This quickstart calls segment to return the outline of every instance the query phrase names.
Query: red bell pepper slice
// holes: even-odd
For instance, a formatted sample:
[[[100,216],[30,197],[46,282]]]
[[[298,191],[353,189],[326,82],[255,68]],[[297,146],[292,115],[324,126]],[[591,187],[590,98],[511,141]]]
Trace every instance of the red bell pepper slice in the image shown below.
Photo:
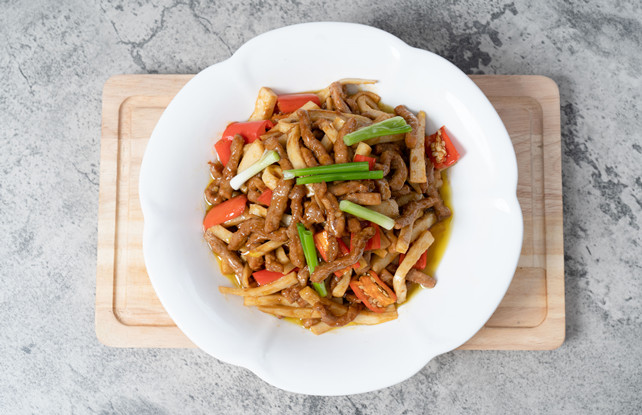
[[[267,188],[262,193],[257,199],[257,203],[258,202],[267,206],[270,206],[271,201],[273,193],[271,189]]]
[[[443,169],[452,165],[459,160],[460,156],[445,130],[445,126],[442,126],[436,133],[429,136],[425,141],[426,153],[437,169]]]
[[[349,249],[343,241],[342,239],[338,238],[337,237],[337,242],[339,246],[339,249],[341,253],[341,256],[345,256],[345,255],[349,254],[350,250]],[[345,269],[334,272],[336,276],[339,277],[343,276],[350,268],[357,269],[359,269],[360,265],[358,261],[350,267],[346,267]]]
[[[337,240],[342,257],[343,255],[347,255],[350,251],[350,250],[341,238],[337,239]]]
[[[350,282],[350,286],[355,294],[364,304],[367,308],[376,313],[380,313],[384,312],[386,307],[396,302],[397,298],[393,290],[386,284],[382,281],[374,271],[370,270],[363,275],[358,279],[355,279]]]
[[[423,271],[426,267],[427,263],[427,251],[425,251],[419,258],[415,264],[414,263],[413,268]],[[405,257],[405,254],[400,254],[399,259],[399,263],[401,263]]]
[[[365,250],[373,250],[380,249],[381,247],[381,232],[379,226],[373,223],[370,224],[376,229],[374,230],[376,230],[374,235],[366,244]]]
[[[369,170],[371,171],[375,169],[375,164],[376,160],[375,158],[357,154],[357,155],[354,156],[354,161],[357,162],[362,162],[367,161],[369,164]]]
[[[229,124],[223,134],[221,139],[214,146],[220,162],[225,166],[229,160],[231,153],[231,146],[233,138],[236,134],[240,134],[244,139],[246,143],[251,143],[267,132],[267,130],[272,128],[275,125],[269,120],[259,120],[261,121],[244,122],[240,123],[236,122]]]
[[[329,236],[328,232],[324,230],[313,235],[313,237],[317,250],[321,256],[324,262],[328,262],[327,259],[327,254],[329,242],[328,237]],[[337,242],[339,246],[340,253],[339,257],[342,257],[346,255],[350,252],[348,248],[343,241],[339,238],[337,238]],[[347,267],[347,268],[335,272],[336,277],[340,277],[351,268]],[[355,263],[352,268],[357,269],[359,268],[359,263]]]
[[[328,262],[327,257],[328,259],[327,253],[329,245],[328,232],[324,230],[316,233],[313,237],[317,250],[321,256],[324,262]]]
[[[260,121],[242,122],[235,122],[228,125],[223,134],[223,139],[232,139],[237,134],[241,135],[245,140],[246,143],[251,143],[260,138],[261,135],[265,134],[267,130],[271,129],[275,125],[269,120],[258,120]]]
[[[213,226],[220,224],[241,215],[245,210],[247,199],[246,195],[240,195],[226,201],[218,205],[212,207],[207,213],[204,219],[203,224],[204,230],[206,230]]]
[[[219,140],[214,146],[220,162],[225,166],[228,162],[231,156],[231,152],[232,138],[228,138],[224,137]]]
[[[370,226],[375,227],[375,233],[373,237],[369,239],[365,246],[364,251],[380,249],[381,247],[381,240],[380,229],[378,225],[370,222]],[[353,242],[353,238],[354,234],[350,234],[350,244],[352,249],[354,245]]]
[[[278,272],[271,271],[264,269],[259,271],[252,273],[252,275],[259,286],[263,285],[268,284],[277,280],[284,276],[285,274]]]
[[[293,112],[297,110],[308,102],[311,101],[320,106],[321,104],[319,97],[315,94],[286,94],[284,95],[279,95],[277,100],[277,104],[278,108],[281,113],[289,113]]]

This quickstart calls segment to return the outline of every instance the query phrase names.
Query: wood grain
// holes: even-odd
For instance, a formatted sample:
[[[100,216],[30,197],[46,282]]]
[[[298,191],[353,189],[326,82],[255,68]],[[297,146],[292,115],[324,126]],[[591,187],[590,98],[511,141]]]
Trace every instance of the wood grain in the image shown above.
[[[516,151],[519,172],[518,197],[524,214],[524,241],[518,268],[509,290],[494,314],[480,331],[460,348],[472,350],[497,350],[501,349],[544,350],[559,347],[564,340],[565,330],[560,127],[559,93],[556,84],[548,78],[537,76],[470,76],[489,98],[506,126]],[[138,174],[145,147],[153,129],[168,103],[192,75],[118,75],[107,80],[103,92],[103,113],[101,151],[96,300],[96,332],[100,341],[109,346],[120,347],[195,347],[175,325],[156,296],[145,269],[142,252],[143,219],[138,199]]]

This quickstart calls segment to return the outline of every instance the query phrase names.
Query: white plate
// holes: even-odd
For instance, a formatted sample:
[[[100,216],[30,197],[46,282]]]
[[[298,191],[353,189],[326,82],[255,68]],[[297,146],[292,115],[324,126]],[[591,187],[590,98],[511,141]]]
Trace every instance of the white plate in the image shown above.
[[[368,26],[340,23],[312,23],[286,27],[260,35],[242,46],[230,59],[209,67],[192,79],[173,99],[156,126],[143,159],[140,176],[140,198],[145,221],[143,244],[146,267],[157,295],[176,324],[198,347],[220,360],[247,368],[272,385],[293,392],[320,395],[344,395],[371,391],[399,383],[419,371],[433,357],[456,348],[475,334],[493,313],[510,284],[520,254],[523,229],[521,211],[516,197],[517,169],[515,153],[502,122],[485,96],[467,76],[446,60],[430,52],[413,48],[390,34]],[[463,157],[450,171],[454,217],[450,242],[436,274],[437,288],[421,291],[399,310],[399,319],[381,325],[347,327],[317,336],[295,324],[284,322],[242,305],[241,298],[219,294],[218,285],[229,285],[202,238],[202,194],[209,181],[207,162],[213,158],[212,146],[230,121],[248,119],[260,86],[268,86],[281,93],[320,89],[345,76],[380,80],[375,89],[388,105],[406,104],[412,111],[426,110],[430,134],[445,123]]]

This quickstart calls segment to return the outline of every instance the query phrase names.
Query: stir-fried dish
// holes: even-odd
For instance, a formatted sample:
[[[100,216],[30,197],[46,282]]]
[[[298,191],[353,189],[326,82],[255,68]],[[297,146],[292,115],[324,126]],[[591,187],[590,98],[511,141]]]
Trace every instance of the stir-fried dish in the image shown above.
[[[435,242],[430,227],[452,215],[440,194],[443,170],[456,162],[459,156],[443,127],[431,135],[426,135],[426,115],[422,110],[415,114],[401,104],[392,110],[384,106],[376,93],[358,87],[375,81],[345,78],[316,93],[278,95],[268,88],[261,88],[252,114],[248,121],[230,124],[215,145],[218,160],[210,163],[212,180],[205,191],[205,199],[210,206],[203,223],[205,240],[220,260],[222,273],[235,275],[237,287],[219,287],[222,293],[242,296],[245,304],[278,317],[298,319],[316,335],[347,324],[378,324],[397,318],[397,306],[407,300],[408,288],[416,284],[429,288],[435,287],[436,280],[425,272],[428,248]]]

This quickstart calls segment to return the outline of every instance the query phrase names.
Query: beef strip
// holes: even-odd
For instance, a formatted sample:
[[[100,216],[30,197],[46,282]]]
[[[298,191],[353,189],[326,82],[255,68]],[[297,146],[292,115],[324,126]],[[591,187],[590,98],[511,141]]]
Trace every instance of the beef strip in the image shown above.
[[[265,261],[265,266],[268,271],[284,273],[283,272],[284,269],[282,264],[277,260],[274,251],[270,251],[272,252],[269,252],[264,255]]]
[[[249,266],[253,271],[257,271],[262,269],[263,267],[264,261],[264,257],[263,256],[257,257],[246,255],[245,258]],[[260,246],[260,243],[255,243],[253,244],[248,244],[248,247],[250,251],[254,250]]]
[[[311,150],[322,165],[328,165],[333,164],[333,160],[328,154],[324,147],[314,135],[311,130],[311,125],[310,118],[307,111],[300,109],[296,111],[299,118],[299,122],[301,133],[305,146]]]
[[[273,150],[277,152],[280,157],[279,161],[279,165],[283,170],[287,170],[294,169],[288,157],[287,153],[280,143],[277,137],[272,136],[265,140],[264,139],[264,143],[265,149],[269,150]]]
[[[424,210],[431,207],[435,206],[437,202],[436,198],[429,197],[417,201],[413,201],[404,206],[401,216],[395,220],[395,229],[400,229],[412,223],[419,217],[422,215]]]
[[[223,202],[225,200],[219,195],[220,188],[218,182],[212,181],[205,190],[204,194],[206,201],[212,205],[217,205]]]
[[[240,280],[242,277],[244,266],[238,255],[230,250],[224,242],[214,235],[214,233],[209,230],[207,230],[204,235],[205,239],[213,252],[223,261],[227,263],[233,271],[236,277]]]
[[[285,242],[288,240],[287,229],[285,228],[280,228],[274,232],[266,233],[263,229],[257,230],[252,233],[248,239],[248,244],[261,243],[267,241],[265,240],[280,242]]]
[[[351,160],[349,147],[345,143],[343,139],[344,136],[356,130],[357,122],[355,118],[350,118],[345,122],[341,128],[338,133],[337,138],[333,145],[335,160],[336,163],[346,163]]]
[[[435,174],[435,170],[434,165],[428,156],[425,159],[427,182],[427,183],[429,187],[437,187],[442,186],[437,184],[437,179],[441,180],[440,173],[436,178]]]
[[[290,261],[297,267],[302,268],[305,264],[305,260],[296,224],[293,220],[287,228],[287,234],[289,239],[288,244]]]
[[[305,260],[296,224],[302,221],[303,211],[302,200],[304,199],[306,191],[305,187],[301,185],[297,185],[292,188],[289,197],[291,201],[290,206],[292,218],[287,230],[287,234],[289,239],[288,248],[289,246],[289,257],[291,262],[297,267],[302,268],[305,264]]]
[[[247,196],[249,201],[254,202],[252,203],[257,203],[257,200],[265,190],[267,187],[263,181],[258,176],[254,176],[247,182],[248,192]]]
[[[280,180],[273,192],[272,198],[267,213],[265,223],[265,232],[271,232],[276,230],[280,225],[281,219],[287,207],[288,196],[290,191],[294,184],[294,180]],[[280,157],[279,163],[282,170],[287,170],[292,169],[292,165],[288,158],[286,152],[275,137],[271,137],[266,140],[264,144],[267,149],[277,151]]]
[[[314,200],[305,202],[305,213],[303,219],[303,223],[307,226],[316,223],[323,223],[325,220],[324,212],[323,211]]]
[[[340,196],[351,193],[362,192],[367,192],[368,188],[367,184],[360,181],[347,181],[339,183],[335,183],[328,186],[329,191],[336,196]]]
[[[438,192],[430,193],[430,198],[436,199],[434,209],[437,216],[437,220],[440,221],[448,217],[452,214],[450,210],[444,203],[441,197]]]
[[[280,242],[285,242],[288,238],[284,227],[272,232],[265,232],[264,228],[265,220],[262,218],[254,217],[245,221],[238,225],[238,230],[234,233],[230,239],[229,248],[233,250],[237,250],[243,247],[246,243],[251,244],[259,243],[268,240]]]
[[[343,213],[339,208],[339,203],[334,195],[328,193],[321,199],[326,211],[325,229],[329,231],[333,235],[338,238],[342,237],[345,229],[345,217]]]
[[[347,200],[360,205],[380,205],[382,197],[380,193],[351,193],[343,196],[342,200]]]
[[[381,200],[386,200],[390,199],[391,195],[391,190],[388,181],[385,179],[376,179],[378,180],[374,180],[375,187],[380,194],[381,196]]]
[[[354,303],[350,305],[346,313],[341,316],[336,316],[331,313],[327,307],[319,302],[313,308],[321,314],[321,321],[333,327],[340,327],[345,325],[349,323],[354,320],[364,306],[362,304]]]
[[[415,115],[411,112],[403,105],[398,105],[400,106],[395,107],[395,113],[400,116],[402,116],[407,123],[412,127],[412,131],[406,133],[405,140],[406,146],[410,149],[414,148],[416,144],[419,139],[419,134],[425,134],[425,132],[421,132],[420,124],[418,120]]]
[[[405,195],[399,196],[399,197],[394,200],[396,200],[399,207],[402,207],[409,203],[409,202],[416,201],[423,199],[423,195],[419,193],[415,192],[412,192]]]
[[[301,147],[301,152],[302,156],[308,167],[314,167],[319,166],[313,154],[309,149],[305,147]],[[310,185],[314,191],[315,195],[319,197],[323,197],[327,191],[327,185],[324,181],[320,183],[314,183],[310,184]]]
[[[375,185],[374,180],[370,179],[361,180],[363,181],[361,182],[366,186],[367,190],[367,192],[371,192],[375,190]]]
[[[263,230],[266,221],[262,218],[253,218],[241,223],[238,227],[238,230],[231,236],[229,246],[228,244],[229,249],[236,250],[240,249],[245,243],[250,235],[251,234],[256,231]]]
[[[353,113],[359,113],[359,107],[354,96],[347,96],[345,99],[345,101],[348,106]]]
[[[354,234],[359,232],[362,228],[361,223],[358,219],[354,217],[350,217],[348,220],[348,229],[350,233]]]
[[[345,102],[346,96],[345,92],[342,85],[338,82],[333,82],[329,87],[330,95],[332,98],[335,107],[338,111],[346,113],[351,113],[351,110]]]
[[[305,264],[305,260],[296,224],[302,221],[303,211],[302,200],[304,199],[306,191],[305,187],[301,185],[297,185],[292,188],[289,195],[290,201],[290,207],[292,218],[290,225],[288,226],[287,233],[289,240],[288,244],[290,261],[297,267],[302,268]]]
[[[219,194],[220,184],[223,173],[224,166],[218,161],[213,162],[209,162],[212,180],[205,191],[205,198],[210,204],[215,205],[222,203],[224,200]]]
[[[374,153],[380,156],[383,152],[388,151],[393,151],[401,154],[404,151],[405,147],[404,143],[400,141],[397,142],[389,143],[376,144],[374,147]]]
[[[400,189],[391,191],[391,197],[395,199],[401,196],[406,195],[412,192],[412,189],[406,184],[404,184]]]
[[[335,260],[335,261],[323,263],[315,269],[309,279],[313,282],[320,282],[326,279],[331,274],[336,271],[339,271],[356,263],[363,254],[367,241],[375,235],[375,227],[367,227],[354,235],[353,241],[353,246],[349,254]]]
[[[300,286],[305,287],[307,284],[310,275],[308,266],[304,265],[303,267],[299,268],[299,270],[297,273],[297,279],[299,282]]]
[[[328,244],[326,252],[326,258],[328,262],[334,261],[338,256],[339,254],[339,246],[336,237],[332,235],[328,235]]]
[[[301,154],[304,161],[308,167],[315,167],[319,165],[319,164],[312,151],[306,147],[300,147]]]
[[[230,185],[230,181],[236,174],[238,165],[242,155],[242,151],[245,141],[242,136],[237,134],[232,141],[230,158],[222,172],[219,189],[219,195],[222,199],[226,200],[232,197],[233,190]]]
[[[221,163],[221,162],[217,160],[217,161],[213,162],[209,162],[211,176],[214,181],[218,184],[220,181],[224,167]]]
[[[383,173],[386,177],[392,169],[394,173],[388,181],[391,190],[398,190],[402,188],[408,176],[408,169],[400,154],[392,151],[384,151],[380,158],[381,163],[383,166]]]
[[[406,276],[406,280],[412,282],[419,284],[427,288],[432,288],[436,285],[436,281],[433,277],[426,274],[416,269],[412,268]]]
[[[305,307],[309,304],[299,295],[299,291],[305,287],[297,284],[280,291],[281,293],[289,302],[294,303],[301,307]]]
[[[290,207],[292,218],[292,222],[296,223],[300,222],[303,216],[303,209],[302,202],[304,198],[306,193],[306,188],[302,185],[295,185],[290,192],[289,197],[291,201],[290,203]]]
[[[438,220],[442,220],[450,216],[451,212],[449,208],[445,206],[440,194],[439,189],[443,184],[441,176],[441,171],[435,169],[427,157],[427,182],[428,187],[426,192],[429,196],[437,199],[437,203],[435,204],[434,209],[437,216]],[[429,170],[428,163],[430,163],[430,168]]]

